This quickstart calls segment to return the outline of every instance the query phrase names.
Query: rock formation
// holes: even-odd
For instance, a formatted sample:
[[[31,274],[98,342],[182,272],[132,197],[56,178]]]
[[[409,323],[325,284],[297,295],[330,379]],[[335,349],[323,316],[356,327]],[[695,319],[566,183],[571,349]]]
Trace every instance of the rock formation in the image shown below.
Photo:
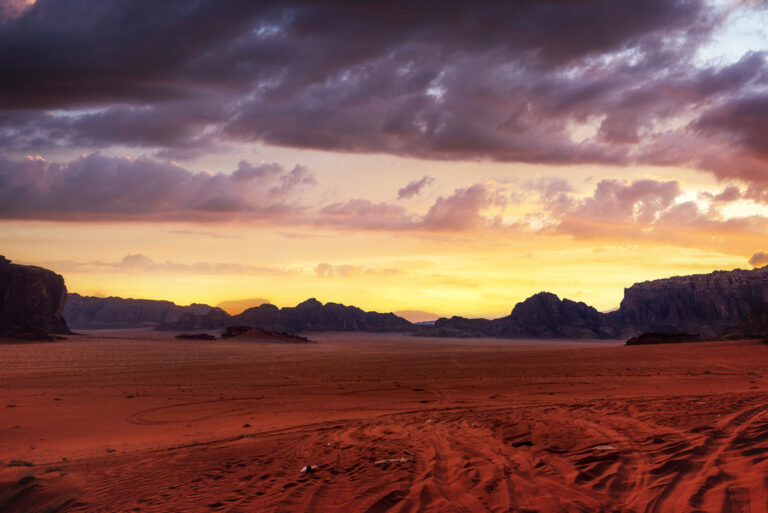
[[[287,321],[287,315],[284,314],[283,310],[272,304],[263,304],[259,306],[247,309],[241,313],[234,316],[229,324],[239,324],[270,331],[297,332],[302,330],[291,330]]]
[[[492,320],[455,317],[437,320],[433,327],[423,328],[419,333],[427,336],[529,338],[612,338],[618,335],[619,327],[610,317],[583,303],[559,298],[551,293],[541,292],[516,305],[509,316]]]
[[[0,255],[0,336],[39,339],[47,338],[47,334],[63,334],[70,333],[66,322],[62,316],[62,311],[66,297],[66,290],[64,279],[59,275],[49,270],[39,267],[14,264]]]
[[[566,299],[560,299],[554,294],[543,292],[535,295],[516,305],[506,320],[506,329],[502,331],[506,336],[546,338],[610,338],[616,336],[618,332],[618,327],[609,316],[582,302],[576,302]]]
[[[698,335],[681,332],[652,332],[650,333],[646,333],[630,338],[626,343],[627,346],[664,344],[678,343],[697,342],[708,340]]]
[[[311,298],[294,307],[290,307],[279,309],[289,332],[322,331],[349,331],[388,332],[409,331],[414,328],[412,323],[391,313],[366,312],[359,308],[331,302],[323,304],[315,299]],[[243,321],[247,320],[249,309],[235,318]]]
[[[312,298],[294,307],[278,308],[270,303],[247,309],[239,315],[230,316],[226,314],[186,315],[178,321],[160,325],[157,329],[172,330],[183,330],[223,328],[230,325],[241,325],[269,331],[293,333],[319,331],[405,332],[414,330],[414,324],[391,313],[366,312],[356,307],[333,303],[324,304]]]
[[[305,337],[284,332],[258,329],[252,328],[245,326],[232,326],[227,328],[221,336],[221,340],[227,340],[249,342],[267,342],[290,343],[314,343],[316,342]]]
[[[717,271],[709,274],[683,276],[638,283],[627,288],[619,310],[607,314],[599,312],[585,304],[559,298],[551,293],[539,293],[516,305],[509,316],[492,320],[455,317],[438,319],[433,327],[421,328],[420,333],[428,336],[534,338],[625,338],[648,332],[665,333],[683,332],[708,337],[713,337],[738,324],[754,309],[768,302],[768,267],[751,270]],[[742,327],[742,333],[747,329],[755,330],[757,321],[753,319],[750,324]]]
[[[752,309],[768,302],[768,267],[749,270],[717,271],[708,274],[690,275],[637,283],[626,289],[620,308],[615,317],[625,328],[636,333],[649,332],[668,332],[681,331],[711,337],[738,323],[748,315]]]
[[[116,297],[100,297],[82,296],[72,292],[67,298],[63,313],[64,317],[72,329],[117,329],[153,326],[178,322],[183,317],[188,314],[205,316],[210,314],[214,316],[227,313],[217,308],[201,304],[194,304],[187,306],[180,306],[168,301],[137,299],[127,299]],[[207,325],[183,327],[179,329],[209,329]]]

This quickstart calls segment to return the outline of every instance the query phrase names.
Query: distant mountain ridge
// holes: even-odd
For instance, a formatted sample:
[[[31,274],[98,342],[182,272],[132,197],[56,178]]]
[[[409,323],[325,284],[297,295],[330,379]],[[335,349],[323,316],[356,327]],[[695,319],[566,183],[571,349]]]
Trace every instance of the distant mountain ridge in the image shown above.
[[[405,332],[414,330],[415,326],[408,321],[391,313],[366,312],[359,308],[331,302],[324,304],[312,297],[294,307],[279,308],[271,304],[265,304],[248,309],[241,313],[227,318],[218,314],[202,316],[198,315],[186,315],[177,321],[160,325],[157,329],[170,330],[212,329],[232,325],[252,326],[263,330],[296,333],[312,331],[354,331],[377,332]]]
[[[224,313],[222,309],[202,304],[194,304],[186,306],[180,306],[170,301],[109,297],[82,296],[76,293],[69,293],[63,311],[63,316],[67,321],[71,329],[116,329],[154,326],[178,321],[184,314],[199,315],[205,315],[214,312]]]
[[[73,329],[155,326],[159,329],[180,331],[214,329],[235,325],[251,326],[258,329],[296,333],[311,331],[411,332],[418,335],[443,337],[555,338],[626,338],[647,332],[684,332],[710,337],[732,331],[758,308],[768,304],[768,267],[749,270],[717,271],[712,273],[673,277],[637,283],[626,289],[619,309],[605,314],[584,303],[560,298],[552,293],[540,292],[517,304],[508,316],[497,319],[440,318],[432,325],[417,325],[391,313],[366,312],[356,307],[331,302],[324,304],[312,298],[294,307],[279,308],[271,304],[250,308],[237,315],[230,315],[222,310],[208,305],[179,306],[167,301],[85,297],[70,293],[63,315]]]

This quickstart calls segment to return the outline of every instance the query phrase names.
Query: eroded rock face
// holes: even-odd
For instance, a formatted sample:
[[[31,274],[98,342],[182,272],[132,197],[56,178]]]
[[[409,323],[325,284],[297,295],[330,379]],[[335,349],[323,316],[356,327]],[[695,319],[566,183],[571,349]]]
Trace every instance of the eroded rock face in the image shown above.
[[[711,337],[738,323],[748,315],[752,309],[768,302],[768,267],[751,270],[717,271],[709,274],[690,275],[638,283],[626,289],[617,318],[624,326],[638,332],[667,332],[682,331]]]
[[[0,255],[0,336],[28,338],[45,338],[46,334],[65,334],[70,332],[62,314],[66,298],[66,288],[62,276],[41,267],[14,264]]]
[[[64,317],[72,329],[116,329],[146,327],[179,322],[186,315],[206,315],[212,312],[219,312],[226,315],[222,310],[203,304],[195,304],[187,306],[181,306],[169,301],[138,299],[128,299],[117,297],[100,297],[82,296],[72,292],[68,297],[63,313]],[[179,329],[200,329],[196,327],[183,327]],[[210,326],[199,326],[204,330]]]

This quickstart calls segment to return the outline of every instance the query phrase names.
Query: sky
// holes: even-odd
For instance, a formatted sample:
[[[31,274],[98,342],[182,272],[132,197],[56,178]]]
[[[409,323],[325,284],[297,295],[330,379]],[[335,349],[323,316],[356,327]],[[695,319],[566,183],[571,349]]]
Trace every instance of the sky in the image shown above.
[[[70,292],[217,304],[234,313],[261,301],[290,307],[309,297],[380,311],[404,312],[414,321],[449,315],[499,317],[530,295],[543,290],[608,311],[619,306],[624,289],[636,281],[768,264],[768,15],[768,3],[755,1],[615,0],[488,2],[409,2],[178,0],[0,0],[0,253],[16,262],[47,267],[63,275]]]

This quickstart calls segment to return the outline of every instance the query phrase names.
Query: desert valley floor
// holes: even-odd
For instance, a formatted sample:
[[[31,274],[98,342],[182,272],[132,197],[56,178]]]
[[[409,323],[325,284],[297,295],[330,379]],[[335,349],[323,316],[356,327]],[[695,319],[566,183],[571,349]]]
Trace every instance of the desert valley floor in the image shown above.
[[[0,344],[0,511],[19,512],[405,512],[768,512],[768,346],[756,341],[622,347],[620,342],[527,341],[427,339],[396,335],[326,334],[313,336],[317,345],[174,340],[170,335],[148,331],[94,332],[54,343]]]

